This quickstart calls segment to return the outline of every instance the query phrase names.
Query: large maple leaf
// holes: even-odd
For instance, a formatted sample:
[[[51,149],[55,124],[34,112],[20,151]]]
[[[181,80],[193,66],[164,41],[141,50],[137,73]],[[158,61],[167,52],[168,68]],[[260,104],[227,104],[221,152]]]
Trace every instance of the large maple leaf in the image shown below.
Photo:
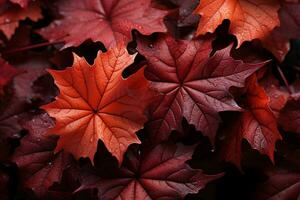
[[[53,127],[54,123],[47,114],[41,114],[34,117],[30,120],[23,122],[23,127],[29,131],[29,134],[24,137],[21,141],[21,145],[16,150],[12,158],[13,162],[14,160],[20,169],[23,181],[25,187],[31,188],[36,194],[38,196],[43,196],[51,185],[55,182],[59,182],[62,176],[63,171],[69,165],[71,160],[70,155],[64,152],[60,152],[59,154],[55,155],[53,151],[55,147],[56,143],[56,138],[50,137],[46,135],[48,129]]]
[[[243,103],[248,109],[241,113],[235,118],[230,121],[228,128],[223,131],[230,135],[229,136],[224,146],[224,154],[225,160],[232,162],[236,165],[240,167],[241,151],[241,144],[243,139],[245,138],[253,148],[258,150],[260,153],[268,155],[273,162],[274,160],[274,155],[275,144],[277,140],[281,139],[281,136],[277,128],[277,120],[270,108],[269,102],[269,98],[262,87],[258,85],[255,74],[249,80],[246,94],[246,98]]]
[[[220,121],[218,112],[232,110],[240,110],[229,91],[231,86],[242,87],[246,78],[266,63],[250,64],[244,63],[239,60],[235,60],[229,55],[231,46],[218,52],[211,57],[209,56],[212,50],[210,41],[176,41],[170,37],[162,37],[154,43],[148,44],[142,41],[138,41],[138,51],[148,59],[148,65],[145,71],[146,78],[150,81],[153,88],[162,94],[151,107],[151,121],[149,125],[152,137],[155,141],[159,141],[167,139],[171,131],[181,129],[181,121],[184,116],[190,124],[195,125],[197,129],[201,131],[213,141]]]
[[[0,29],[5,35],[8,39],[10,39],[14,33],[16,28],[19,26],[19,21],[28,18],[32,20],[32,21],[36,21],[42,17],[41,12],[41,10],[38,3],[33,3],[28,6],[28,7],[23,9],[18,6],[8,6],[8,8],[3,11],[0,15]]]
[[[50,72],[60,90],[60,94],[55,101],[43,107],[50,115],[56,119],[56,125],[51,132],[60,135],[56,151],[64,149],[72,153],[76,158],[83,157],[89,157],[92,162],[97,148],[98,139],[101,139],[107,148],[121,163],[125,152],[128,146],[133,143],[141,143],[135,133],[135,132],[141,128],[146,120],[144,111],[148,103],[150,93],[148,87],[148,83],[143,74],[145,70],[139,70],[137,73],[125,80],[122,77],[122,71],[133,62],[135,55],[129,55],[123,45],[119,45],[105,53],[100,53],[95,60],[95,62],[92,67],[84,59],[74,55],[74,63],[72,67],[62,71],[57,71],[51,70]]]
[[[82,1],[64,0],[59,2],[58,6],[60,11],[64,18],[53,22],[50,26],[43,29],[40,32],[45,38],[51,41],[63,40],[66,43],[64,47],[77,46],[86,40],[89,39],[102,42],[107,48],[112,45],[124,40],[127,42],[131,40],[131,32],[134,28],[143,34],[148,35],[155,32],[166,32],[166,29],[163,23],[163,19],[167,12],[160,10],[151,7],[151,0],[90,0]]]
[[[147,153],[132,150],[128,152],[120,174],[111,178],[102,178],[94,174],[90,174],[83,176],[82,186],[77,191],[89,188],[97,188],[99,199],[107,200],[110,199],[126,199],[130,200],[147,199],[153,199],[157,200],[162,199],[183,199],[186,194],[191,193],[197,193],[200,189],[204,188],[207,183],[222,176],[222,174],[212,175],[205,175],[202,170],[190,168],[185,161],[190,160],[193,152],[194,146],[187,147],[179,144],[161,144],[158,145]]]
[[[204,34],[207,32],[214,32],[217,27],[226,19],[230,20],[229,32],[237,37],[239,47],[244,41],[252,40],[258,38],[262,39],[269,35],[274,28],[279,25],[278,13],[277,12],[279,8],[279,2],[276,0],[201,0],[199,5],[194,12],[202,16],[201,17],[197,31],[197,35]]]

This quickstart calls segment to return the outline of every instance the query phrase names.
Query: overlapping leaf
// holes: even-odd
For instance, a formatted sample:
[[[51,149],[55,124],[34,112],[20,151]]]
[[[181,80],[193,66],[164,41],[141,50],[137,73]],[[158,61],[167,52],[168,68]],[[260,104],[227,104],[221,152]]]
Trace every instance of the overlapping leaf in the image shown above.
[[[31,108],[32,100],[40,95],[33,90],[32,86],[37,79],[46,73],[45,68],[49,65],[44,61],[40,62],[40,61],[33,57],[28,60],[23,62],[19,69],[25,72],[14,78],[10,93],[4,96],[1,102],[0,109],[0,137],[5,138],[19,138],[19,132],[23,129],[19,122],[19,120],[28,115],[28,113]]]
[[[270,108],[269,103],[269,99],[265,92],[263,88],[258,85],[255,74],[249,79],[245,102],[244,103],[247,109],[241,113],[235,118],[230,121],[230,124],[227,129],[223,130],[230,136],[227,139],[227,143],[225,144],[224,151],[225,160],[232,162],[238,166],[240,166],[241,154],[241,144],[243,139],[246,139],[254,149],[257,149],[260,153],[268,155],[273,162],[274,160],[274,154],[275,144],[277,140],[281,139],[281,136],[277,128],[277,120],[274,115]]]
[[[279,2],[276,0],[202,0],[197,8],[196,7],[195,13],[202,15],[198,26],[197,35],[204,34],[208,32],[214,32],[217,27],[226,19],[230,20],[230,25],[229,32],[237,37],[239,47],[244,41],[249,41],[257,38],[262,39],[268,36],[275,27],[279,25],[279,21],[277,12],[279,9]]]
[[[143,34],[148,35],[155,32],[166,32],[166,29],[163,23],[163,19],[167,12],[151,7],[151,0],[90,0],[82,1],[64,0],[59,2],[58,6],[60,11],[64,18],[53,22],[50,26],[43,29],[40,32],[45,38],[51,41],[63,40],[65,43],[65,47],[78,46],[86,40],[89,39],[102,42],[107,48],[121,41],[127,42],[131,40],[131,32],[134,28]]]
[[[149,125],[154,141],[160,141],[168,138],[169,133],[173,130],[181,130],[181,118],[185,117],[189,123],[195,125],[197,129],[201,131],[213,141],[220,121],[218,112],[225,111],[235,111],[240,110],[229,91],[231,86],[240,87],[244,86],[244,80],[255,71],[266,63],[248,64],[230,57],[230,52],[231,46],[223,50],[219,51],[211,57],[209,55],[212,50],[210,46],[210,41],[176,41],[170,37],[163,37],[152,44],[148,44],[142,41],[138,42],[138,51],[147,58],[148,64],[145,72],[147,77],[151,82],[152,87],[162,94],[151,107],[151,121]]]
[[[19,21],[28,18],[32,20],[32,21],[36,21],[42,17],[41,12],[41,10],[38,3],[33,3],[28,6],[28,7],[23,9],[17,6],[13,6],[13,7],[10,6],[6,9],[0,14],[0,29],[5,35],[8,39],[10,39],[14,33],[16,28],[19,26]]]
[[[55,182],[59,182],[62,176],[63,171],[70,163],[70,156],[64,152],[60,152],[56,156],[53,151],[55,147],[56,143],[56,139],[52,137],[46,135],[48,129],[53,127],[54,123],[47,114],[41,114],[34,117],[29,121],[24,121],[23,127],[29,131],[28,135],[21,140],[21,144],[14,154],[12,160],[17,164],[21,171],[22,176],[25,187],[31,188],[39,197],[43,196],[46,192],[49,187]]]
[[[191,193],[197,193],[200,189],[204,188],[207,183],[223,175],[222,174],[214,175],[206,175],[200,170],[190,168],[185,162],[191,158],[193,151],[193,146],[187,147],[177,144],[162,144],[157,146],[147,153],[143,152],[139,153],[135,151],[129,151],[123,166],[122,168],[122,172],[118,177],[110,178],[102,178],[94,174],[86,175],[84,176],[82,186],[77,190],[82,190],[88,188],[97,188],[99,199],[126,199],[130,200],[147,199],[183,199],[186,194]]]

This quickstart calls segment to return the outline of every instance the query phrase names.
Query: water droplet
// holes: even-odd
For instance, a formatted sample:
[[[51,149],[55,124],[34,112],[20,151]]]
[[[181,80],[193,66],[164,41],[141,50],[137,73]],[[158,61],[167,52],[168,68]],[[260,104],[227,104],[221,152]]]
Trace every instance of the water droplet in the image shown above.
[[[215,149],[211,149],[211,152],[215,152]]]
[[[153,44],[149,44],[148,46],[149,48],[153,48],[155,46]]]
[[[48,165],[52,165],[52,162],[49,162]]]
[[[54,24],[58,26],[61,25],[61,21],[54,21]]]

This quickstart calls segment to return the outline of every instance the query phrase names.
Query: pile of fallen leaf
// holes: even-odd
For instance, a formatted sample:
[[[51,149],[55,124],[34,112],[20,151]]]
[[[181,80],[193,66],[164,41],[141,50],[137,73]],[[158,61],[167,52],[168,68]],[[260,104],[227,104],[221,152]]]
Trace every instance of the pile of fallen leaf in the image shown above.
[[[296,200],[300,198],[300,17],[300,1],[296,0],[108,0],[107,0],[0,0],[0,200],[68,199],[83,200],[99,199],[103,200],[122,199],[130,200],[155,199],[203,199]]]

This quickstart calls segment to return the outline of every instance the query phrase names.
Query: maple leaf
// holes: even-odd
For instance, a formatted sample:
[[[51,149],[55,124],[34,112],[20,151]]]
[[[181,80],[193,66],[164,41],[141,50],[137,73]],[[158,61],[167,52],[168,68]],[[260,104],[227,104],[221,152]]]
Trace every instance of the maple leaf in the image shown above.
[[[34,83],[38,78],[46,73],[45,68],[49,66],[44,62],[40,62],[36,60],[33,56],[31,59],[24,61],[20,66],[19,64],[18,69],[25,72],[15,77],[13,81],[12,88],[10,88],[9,93],[4,96],[0,104],[0,138],[19,138],[19,132],[23,129],[18,121],[28,115],[28,111],[32,108],[32,100],[39,94],[36,94],[32,87]]]
[[[149,125],[153,141],[159,141],[167,139],[171,130],[181,130],[181,118],[185,117],[189,123],[195,125],[197,130],[201,131],[213,141],[220,121],[218,112],[240,110],[229,91],[230,86],[243,87],[245,78],[246,78],[266,63],[248,64],[230,57],[230,52],[231,46],[218,52],[210,58],[209,55],[212,50],[210,41],[176,41],[170,37],[166,36],[161,38],[154,43],[148,44],[140,40],[138,42],[138,51],[148,59],[148,65],[145,71],[146,78],[151,81],[151,86],[160,93],[162,94],[150,108],[151,121]]]
[[[43,107],[50,115],[56,119],[56,126],[51,132],[60,135],[56,151],[63,149],[72,153],[76,158],[87,157],[92,161],[97,148],[98,139],[101,139],[107,148],[118,160],[121,163],[125,152],[128,146],[133,143],[141,143],[135,133],[135,132],[142,128],[146,118],[144,111],[149,102],[149,98],[151,93],[148,88],[148,83],[143,74],[145,70],[139,70],[137,73],[125,80],[122,77],[122,71],[129,65],[133,63],[135,55],[129,55],[121,44],[105,53],[98,54],[92,67],[82,58],[80,58],[74,54],[74,63],[72,67],[62,71],[49,70],[60,90],[60,94],[56,99],[56,101]]]
[[[6,10],[1,13],[0,18],[0,29],[5,35],[8,39],[10,39],[14,33],[16,28],[19,26],[19,21],[28,18],[32,20],[32,21],[36,21],[40,19],[42,17],[41,12],[41,10],[38,3],[32,3],[25,9],[23,9],[18,6],[9,6]]]
[[[300,100],[290,100],[286,105],[281,111],[279,117],[279,123],[284,129],[284,130],[293,132],[298,133],[300,133],[300,125],[299,127],[300,119]]]
[[[89,39],[102,42],[107,48],[117,43],[125,41],[125,44],[131,40],[131,32],[134,28],[145,35],[149,35],[155,32],[166,32],[166,29],[163,23],[163,19],[167,12],[160,10],[151,7],[151,0],[90,0],[82,1],[64,0],[59,2],[58,6],[60,11],[64,18],[59,20],[54,21],[51,25],[41,30],[40,32],[42,36],[51,41],[63,40],[65,43],[64,48],[72,46],[78,46],[86,40]]]
[[[269,35],[274,28],[279,25],[278,13],[277,12],[280,6],[278,0],[201,0],[200,5],[196,8],[195,12],[201,16],[197,31],[197,35],[204,34],[208,32],[214,32],[217,27],[226,19],[230,20],[229,32],[237,37],[238,47],[245,41],[252,40],[257,38],[262,39]]]
[[[129,151],[123,164],[120,175],[118,177],[108,178],[102,178],[95,174],[91,174],[84,176],[81,187],[77,191],[89,188],[97,188],[99,199],[133,199],[183,199],[186,194],[191,193],[197,193],[200,189],[204,188],[207,183],[222,176],[222,174],[212,175],[205,175],[202,170],[190,168],[186,162],[186,161],[191,159],[194,147],[195,146],[189,146],[189,147],[178,144],[165,144],[167,143],[158,145],[147,153],[143,151],[139,154],[134,151]]]
[[[291,38],[292,39],[300,38],[300,15],[299,11],[300,7],[300,3],[293,3],[281,2],[281,7],[279,11],[280,25],[280,27],[275,28],[270,36],[266,38],[263,40],[263,44],[265,48],[266,48],[274,54],[279,61],[283,61],[286,55],[290,48],[289,42]]]
[[[53,127],[54,123],[46,113],[35,116],[32,120],[23,122],[23,127],[29,131],[29,134],[24,137],[21,141],[21,145],[16,150],[11,160],[17,164],[21,171],[22,176],[25,187],[31,188],[38,196],[42,196],[47,190],[54,182],[59,182],[61,178],[62,174],[64,170],[70,162],[70,156],[63,152],[55,155],[53,151],[56,143],[56,139],[52,137],[52,138],[46,135],[48,129]]]
[[[280,134],[277,128],[277,120],[269,106],[269,98],[262,87],[258,85],[255,74],[248,79],[248,85],[245,102],[243,102],[247,108],[244,112],[240,113],[237,117],[231,120],[228,128],[223,130],[226,133],[230,134],[225,144],[223,153],[225,160],[233,163],[240,168],[241,150],[241,144],[243,139],[245,138],[253,148],[258,150],[260,153],[268,155],[270,159],[274,162],[274,155],[275,144],[277,140],[282,139]]]
[[[13,67],[7,62],[4,59],[0,58],[0,96],[4,94],[3,87],[15,76],[23,72],[21,71],[23,70],[19,70]]]

